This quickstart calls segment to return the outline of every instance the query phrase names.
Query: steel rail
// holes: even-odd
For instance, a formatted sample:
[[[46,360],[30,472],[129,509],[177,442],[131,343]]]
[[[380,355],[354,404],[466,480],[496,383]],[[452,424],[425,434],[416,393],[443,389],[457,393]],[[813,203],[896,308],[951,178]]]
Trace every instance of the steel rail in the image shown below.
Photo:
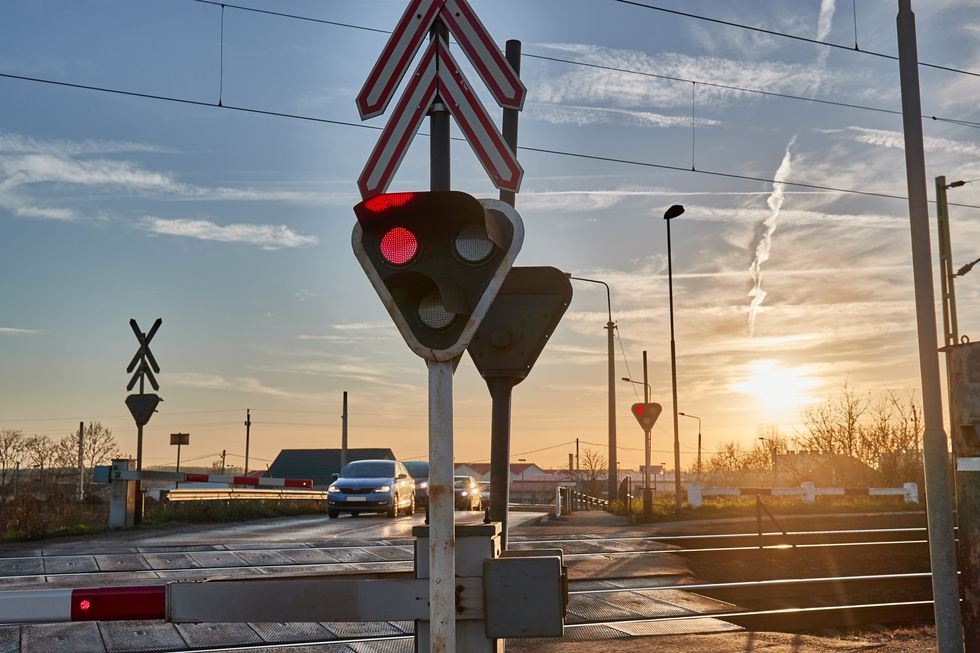
[[[664,541],[694,539],[731,539],[745,537],[760,537],[759,532],[744,532],[746,533],[714,534],[627,536],[597,537],[563,538],[531,540],[515,539],[512,544],[540,544],[573,543],[605,541],[642,541],[649,540]],[[806,531],[789,531],[785,534],[780,531],[764,531],[761,536],[775,536],[786,537],[799,536],[869,534],[881,533],[885,534],[896,533],[924,533],[928,530],[924,527],[910,527],[906,528],[876,529],[850,529]]]
[[[565,625],[566,631],[584,628],[630,626],[651,623],[683,622],[711,619],[733,622],[750,620],[763,621],[771,625],[773,621],[802,618],[808,623],[812,623],[815,617],[832,617],[836,614],[853,618],[862,612],[885,616],[906,614],[911,610],[923,610],[932,606],[932,601],[897,602],[804,608],[789,608],[770,610],[734,611],[606,620],[597,620]],[[232,653],[244,651],[282,650],[292,648],[299,648],[393,641],[414,639],[414,634],[396,635],[363,636],[356,638],[311,640],[254,644],[242,644],[219,647],[195,647],[175,650],[174,653]],[[875,623],[879,619],[861,623]]]
[[[697,613],[688,615],[675,615],[652,617],[641,617],[608,621],[592,621],[565,625],[565,629],[601,626],[614,626],[618,624],[651,623],[673,621],[686,621],[710,618],[728,621],[736,621],[746,618],[750,618],[810,615],[824,614],[836,612],[878,609],[887,611],[910,607],[919,608],[931,607],[934,602],[930,600],[914,601],[810,607],[804,608],[787,608],[767,610],[757,610]]]
[[[931,578],[931,572],[911,572],[907,573],[805,578],[711,583],[700,583],[634,587],[624,587],[584,590],[569,590],[569,596],[607,594],[630,592],[673,590],[693,591],[698,590],[741,589],[749,589],[788,586],[804,586],[829,583],[883,581]],[[613,580],[611,579],[596,579],[600,580]]]
[[[307,648],[317,646],[341,646],[360,643],[369,644],[377,642],[404,640],[414,640],[414,633],[405,635],[384,635],[372,636],[368,635],[352,638],[316,640],[293,642],[264,642],[260,644],[250,643],[217,647],[211,646],[177,649],[172,650],[172,653],[237,653],[243,651],[259,651],[266,650],[281,651],[291,648]]]
[[[787,543],[722,547],[647,549],[620,550],[603,549],[577,553],[563,553],[566,559],[591,557],[596,555],[617,556],[636,556],[670,554],[726,553],[756,551],[777,551],[799,549],[816,549],[867,546],[925,545],[928,540],[889,540],[883,541],[791,544]],[[375,565],[412,562],[414,558],[383,560],[328,560],[309,562],[254,564],[244,560],[242,565],[173,567],[136,569],[106,569],[31,573],[0,575],[1,579],[35,578],[39,576],[52,577],[71,577],[95,574],[143,572],[147,573],[179,571],[226,571],[236,569],[256,567],[269,568],[298,568],[312,566],[351,565]],[[47,560],[51,559],[121,555],[205,555],[219,553],[273,553],[302,551],[322,551],[395,547],[401,545],[379,545],[306,548],[306,547],[271,549],[244,549],[204,551],[198,550],[155,552],[143,552],[120,554],[61,554],[54,556],[32,556],[2,559],[7,560]]]
[[[830,543],[796,544],[784,544],[755,546],[723,547],[660,549],[620,551],[595,551],[583,553],[564,553],[564,558],[573,558],[600,555],[627,556],[631,555],[635,556],[657,554],[674,554],[678,555],[696,553],[707,553],[751,551],[761,551],[830,548],[843,547],[923,544],[927,544],[928,540],[898,540],[894,541],[882,541]]]
[[[260,564],[252,565],[248,564],[217,567],[171,567],[163,569],[135,569],[78,571],[6,575],[0,575],[0,580],[36,579],[40,577],[51,578],[83,577],[93,575],[104,576],[108,574],[148,574],[195,571],[222,573],[237,570],[261,568],[266,569],[272,568],[295,569],[318,566],[387,565],[414,563],[414,558],[405,560],[349,561],[325,561],[305,563],[281,564]],[[301,574],[303,578],[315,577],[315,574]],[[326,574],[330,577],[341,577],[343,574]],[[169,582],[166,578],[158,578],[163,581]],[[248,578],[256,578],[253,574]]]

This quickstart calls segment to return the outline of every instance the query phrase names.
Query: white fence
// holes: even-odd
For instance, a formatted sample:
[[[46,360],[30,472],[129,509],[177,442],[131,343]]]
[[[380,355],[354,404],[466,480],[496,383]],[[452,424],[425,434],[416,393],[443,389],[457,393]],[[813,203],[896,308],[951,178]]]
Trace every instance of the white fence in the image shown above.
[[[900,488],[842,488],[838,487],[818,488],[811,482],[803,482],[800,487],[776,487],[772,488],[704,487],[696,483],[688,484],[688,502],[691,507],[697,508],[702,505],[704,497],[717,496],[750,496],[757,495],[780,496],[801,496],[805,503],[814,503],[817,495],[848,496],[903,496],[906,503],[918,503],[919,499],[918,485],[914,483],[906,483]]]

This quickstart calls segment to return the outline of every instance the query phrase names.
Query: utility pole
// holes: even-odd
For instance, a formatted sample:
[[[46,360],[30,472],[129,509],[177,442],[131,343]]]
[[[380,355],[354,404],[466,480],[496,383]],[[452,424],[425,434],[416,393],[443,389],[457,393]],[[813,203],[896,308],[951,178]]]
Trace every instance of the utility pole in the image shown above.
[[[343,391],[342,407],[342,411],[341,458],[340,466],[342,471],[348,462],[348,395],[347,391]]]
[[[247,476],[249,468],[249,457],[250,435],[250,428],[251,424],[250,415],[250,409],[247,409],[247,416],[244,424],[246,427],[246,439],[245,448],[244,469],[243,474]]]
[[[957,344],[958,340],[958,333],[954,279],[956,275],[953,270],[947,196],[946,176],[939,176],[935,178],[939,246],[941,286],[944,325],[945,347]]]
[[[84,500],[84,422],[80,422],[78,440],[78,460],[79,476],[78,497],[80,502]]]
[[[222,450],[221,459],[221,475],[225,475],[226,463],[226,450]]]
[[[935,178],[940,248],[940,272],[942,280],[945,337],[945,352],[952,447],[954,459],[956,518],[959,529],[957,542],[959,577],[962,586],[961,617],[964,630],[967,634],[966,653],[980,653],[980,495],[977,490],[980,486],[980,443],[974,418],[977,413],[976,385],[972,371],[980,358],[980,343],[959,342],[953,277],[967,273],[975,263],[968,264],[954,274],[953,269],[948,208],[946,193],[947,188],[955,188],[970,182],[957,181],[947,184],[944,175]]]
[[[910,229],[924,423],[923,448],[926,487],[927,513],[937,647],[939,653],[961,653],[963,649],[963,634],[960,610],[950,483],[950,464],[946,434],[943,427],[939,364],[937,353],[936,324],[929,231],[929,226],[915,22],[910,0],[898,0],[899,11],[896,19],[910,221]]]

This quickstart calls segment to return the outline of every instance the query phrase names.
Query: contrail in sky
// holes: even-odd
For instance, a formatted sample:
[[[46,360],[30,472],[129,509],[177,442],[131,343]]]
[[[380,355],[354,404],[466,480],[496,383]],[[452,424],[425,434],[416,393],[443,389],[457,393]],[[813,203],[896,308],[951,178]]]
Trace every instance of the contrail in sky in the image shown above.
[[[761,268],[763,263],[769,259],[772,241],[772,236],[777,226],[779,214],[784,201],[785,184],[781,180],[786,178],[790,175],[792,166],[791,147],[795,144],[795,134],[787,146],[782,161],[777,170],[774,177],[773,190],[767,201],[770,212],[763,223],[763,231],[762,236],[756,247],[755,258],[749,269],[753,282],[753,287],[748,293],[751,298],[748,317],[748,335],[754,336],[756,317],[767,294],[762,288],[762,279]]]
[[[766,291],[762,289],[762,281],[761,268],[763,263],[769,259],[772,242],[772,236],[777,226],[779,214],[784,201],[785,184],[780,181],[790,176],[792,164],[791,149],[797,140],[794,134],[787,146],[781,163],[774,176],[773,190],[767,201],[770,212],[762,224],[763,232],[760,241],[756,244],[755,257],[749,269],[754,287],[749,291],[750,303],[748,317],[748,335],[753,337],[755,332],[756,318],[767,295]],[[836,4],[836,0],[822,0],[818,20],[816,39],[822,40],[827,37],[831,29]],[[826,67],[827,49],[817,55],[817,65],[821,68]]]

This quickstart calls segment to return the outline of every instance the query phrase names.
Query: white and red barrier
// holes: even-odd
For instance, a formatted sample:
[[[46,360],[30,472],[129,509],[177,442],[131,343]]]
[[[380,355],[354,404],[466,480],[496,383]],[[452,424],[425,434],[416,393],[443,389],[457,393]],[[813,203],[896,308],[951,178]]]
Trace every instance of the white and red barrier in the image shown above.
[[[284,487],[312,489],[314,483],[309,479],[270,478],[255,476],[242,476],[186,473],[187,474],[178,474],[184,478],[174,480],[187,483],[194,482],[223,483],[234,485],[245,485],[263,487]]]
[[[166,618],[166,585],[76,589],[62,589],[5,591],[0,594],[0,623],[50,623],[76,621],[115,620],[157,620]]]
[[[312,490],[313,482],[309,479],[270,478],[250,475],[228,475],[189,473],[130,469],[130,460],[118,459],[113,461],[111,468],[105,469],[108,474],[101,478],[111,484],[109,522],[110,528],[127,528],[135,525],[134,515],[137,498],[135,494],[135,481],[152,481],[180,483],[218,483],[232,486],[241,485],[262,488],[292,488],[296,490]]]
[[[906,483],[900,488],[843,488],[839,487],[823,488],[818,488],[811,482],[803,482],[800,487],[707,487],[703,487],[696,483],[688,483],[688,502],[691,507],[698,508],[703,504],[703,497],[712,496],[753,496],[757,495],[776,496],[801,496],[805,503],[814,503],[817,495],[846,496],[902,496],[906,503],[918,503],[919,495],[917,483]]]

